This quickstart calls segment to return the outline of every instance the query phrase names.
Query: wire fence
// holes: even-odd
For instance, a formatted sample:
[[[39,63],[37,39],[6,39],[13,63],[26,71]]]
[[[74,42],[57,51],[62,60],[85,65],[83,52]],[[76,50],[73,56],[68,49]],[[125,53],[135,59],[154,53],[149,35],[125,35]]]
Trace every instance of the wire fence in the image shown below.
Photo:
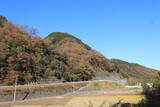
[[[110,80],[94,80],[92,81],[81,81],[75,82],[55,83],[51,83],[43,84],[33,83],[22,85],[15,85],[17,84],[10,86],[0,86],[0,102],[4,102],[8,101],[10,102],[21,101],[30,99],[46,97],[57,96],[61,96],[63,97],[75,95],[79,92],[81,93],[84,92],[88,92],[96,90],[96,89],[91,88],[91,84],[95,82],[101,82],[112,81]],[[113,81],[119,83],[121,83],[118,81]]]

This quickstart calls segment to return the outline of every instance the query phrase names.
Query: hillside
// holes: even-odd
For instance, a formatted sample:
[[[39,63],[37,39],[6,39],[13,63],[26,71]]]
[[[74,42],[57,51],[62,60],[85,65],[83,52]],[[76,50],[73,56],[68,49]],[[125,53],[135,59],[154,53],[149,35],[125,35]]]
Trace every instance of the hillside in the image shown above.
[[[103,55],[96,51],[92,49],[87,45],[83,43],[83,42],[69,34],[65,33],[57,32],[56,32],[49,34],[49,35],[46,39],[51,41],[51,43],[56,51],[57,52],[62,55],[67,57],[67,58],[69,62],[68,62],[73,71],[71,72],[74,74],[81,73],[87,74],[95,76],[96,73],[100,72],[104,74],[109,74],[113,72],[117,72],[117,69],[115,64],[113,63],[108,59],[103,56]],[[62,35],[64,36],[59,36]],[[57,41],[59,42],[54,42]],[[79,74],[81,75],[83,74]]]
[[[6,20],[1,19],[0,22],[2,26],[0,28],[0,84],[5,85],[10,85],[14,83],[16,76],[18,76],[18,84],[23,84],[33,82],[44,81],[49,78],[49,77],[54,78],[53,76],[55,71],[60,71],[63,69],[69,69],[68,67],[66,58],[58,54],[56,51],[49,46],[51,45],[42,39],[36,36],[34,37],[29,34],[22,28],[10,22],[5,19]]]
[[[141,78],[147,79],[155,74],[156,70],[150,69],[137,64],[133,64],[119,60],[111,60],[105,57],[101,54],[84,43],[79,39],[74,36],[67,33],[57,32],[52,33],[48,35],[45,39],[42,39],[36,35],[30,34],[26,29],[22,27],[9,22],[6,18],[1,16],[0,19],[0,85],[10,85],[14,83],[16,76],[18,76],[18,84],[24,84],[32,82],[37,82],[60,81],[80,81],[80,80],[84,81],[93,79],[99,76],[107,76],[111,75],[116,74],[121,78],[136,78],[136,80],[141,80]]]
[[[148,78],[153,76],[157,73],[154,73],[159,71],[155,70],[142,66],[138,64],[130,63],[121,60],[115,59],[111,59],[111,60],[104,57],[103,55],[96,51],[90,48],[88,48],[89,46],[85,44],[81,41],[73,36],[69,34],[60,32],[55,32],[50,34],[49,35],[46,39],[51,41],[51,43],[56,47],[54,47],[57,52],[67,57],[72,68],[74,70],[80,69],[82,71],[93,72],[94,76],[94,77],[99,76],[102,78],[105,76],[107,76],[117,74],[121,78],[131,79],[142,80],[148,79]]]
[[[132,84],[135,80],[135,82],[140,81],[146,81],[148,80],[157,74],[158,71],[159,73],[159,71],[145,67],[141,65],[135,63],[131,63],[117,59],[111,59],[111,62],[115,64],[119,70],[119,74],[124,78],[126,78],[132,82]]]

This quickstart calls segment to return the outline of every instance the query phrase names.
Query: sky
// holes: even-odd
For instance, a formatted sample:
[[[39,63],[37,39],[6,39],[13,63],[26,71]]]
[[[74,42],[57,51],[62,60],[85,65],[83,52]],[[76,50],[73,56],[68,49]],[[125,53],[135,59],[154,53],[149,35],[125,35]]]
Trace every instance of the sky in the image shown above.
[[[125,61],[138,63],[145,66],[160,70],[160,0],[0,0],[0,15],[7,17],[7,19],[17,24],[27,25],[31,27],[37,28],[39,30],[39,34],[42,38],[46,37],[49,33],[54,32],[66,32],[70,34],[74,35],[90,46],[94,49],[100,52],[108,58],[115,58],[125,60]]]

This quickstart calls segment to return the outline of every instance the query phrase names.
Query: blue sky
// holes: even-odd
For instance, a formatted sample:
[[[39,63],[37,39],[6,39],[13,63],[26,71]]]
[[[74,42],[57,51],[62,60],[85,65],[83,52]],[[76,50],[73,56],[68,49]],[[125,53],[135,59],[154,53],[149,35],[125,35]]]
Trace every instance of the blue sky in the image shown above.
[[[9,20],[15,23],[20,24],[24,24],[33,27],[37,28],[39,31],[39,35],[43,38],[52,32],[56,32],[58,31],[63,32],[67,32],[74,35],[95,49],[99,51],[104,55],[109,58],[116,58],[131,62],[135,62],[146,66],[160,70],[160,0],[0,0],[0,15],[6,16]]]

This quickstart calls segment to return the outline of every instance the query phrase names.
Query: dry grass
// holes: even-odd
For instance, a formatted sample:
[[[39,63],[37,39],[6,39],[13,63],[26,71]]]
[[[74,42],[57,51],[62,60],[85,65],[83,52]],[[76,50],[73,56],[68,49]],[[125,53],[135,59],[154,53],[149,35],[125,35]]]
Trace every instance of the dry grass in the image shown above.
[[[108,95],[106,96],[87,96],[75,97],[71,99],[65,100],[67,101],[64,105],[64,101],[63,97],[62,99],[54,100],[56,99],[50,99],[42,101],[37,101],[37,103],[35,102],[30,103],[26,103],[23,105],[15,105],[10,107],[108,107],[108,106],[116,103],[121,100],[121,102],[130,103],[136,104],[137,103],[143,99],[145,97],[141,95],[116,95],[118,96],[114,95]],[[28,105],[31,104],[33,105]]]
[[[131,103],[135,104],[142,100],[144,97],[145,96],[137,95],[121,95],[119,96],[94,96],[78,97],[74,98],[67,103],[65,107],[88,107],[92,105],[90,104],[94,105],[91,107],[98,107],[102,106],[102,104],[106,106],[108,106],[116,103],[121,100],[122,102]]]
[[[103,82],[96,82],[92,85],[96,88],[123,88],[124,86],[115,82],[110,81],[107,81]]]

